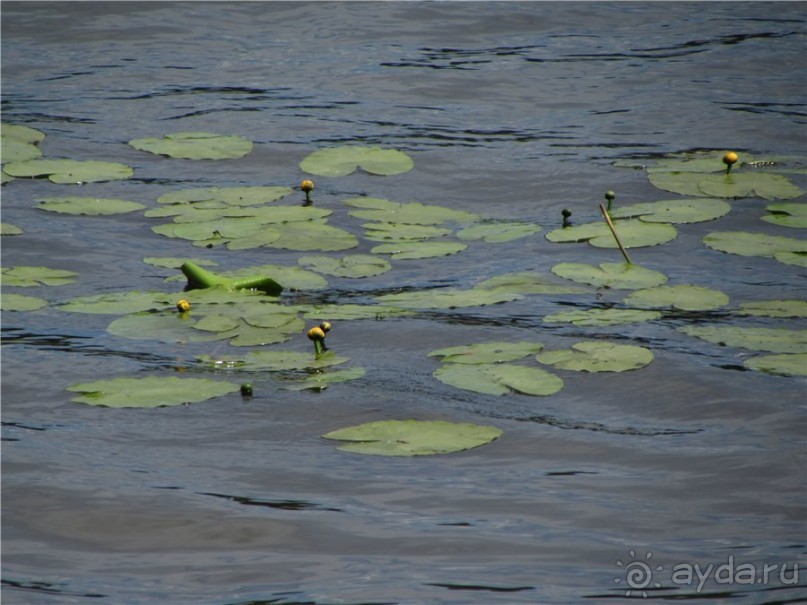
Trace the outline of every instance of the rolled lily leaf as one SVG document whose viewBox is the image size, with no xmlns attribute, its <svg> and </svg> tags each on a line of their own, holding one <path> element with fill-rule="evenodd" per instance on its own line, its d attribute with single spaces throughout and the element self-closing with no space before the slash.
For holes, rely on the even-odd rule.
<svg viewBox="0 0 807 605">
<path fill-rule="evenodd" d="M 182 264 L 180 268 L 188 279 L 188 284 L 193 288 L 200 288 L 221 287 L 234 290 L 243 289 L 259 290 L 273 296 L 278 296 L 284 288 L 272 278 L 263 276 L 255 276 L 236 280 L 230 279 L 217 275 L 202 268 L 189 261 Z"/>
</svg>

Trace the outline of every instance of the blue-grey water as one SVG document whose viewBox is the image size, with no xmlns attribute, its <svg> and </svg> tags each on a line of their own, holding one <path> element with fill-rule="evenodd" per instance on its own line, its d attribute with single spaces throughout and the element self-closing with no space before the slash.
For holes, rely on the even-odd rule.
<svg viewBox="0 0 807 605">
<path fill-rule="evenodd" d="M 626 601 L 751 604 L 804 602 L 807 597 L 804 379 L 741 370 L 751 351 L 697 341 L 674 330 L 688 318 L 610 328 L 549 327 L 540 319 L 582 299 L 536 296 L 504 305 L 424 313 L 411 318 L 335 322 L 330 345 L 367 369 L 367 377 L 316 393 L 287 391 L 257 377 L 255 398 L 245 403 L 237 393 L 194 405 L 151 409 L 108 409 L 72 403 L 68 385 L 119 376 L 168 376 L 214 346 L 123 339 L 105 333 L 111 316 L 64 313 L 58 305 L 72 297 L 140 289 L 180 290 L 165 272 L 141 262 L 145 256 L 208 258 L 229 269 L 269 263 L 295 265 L 299 252 L 267 248 L 243 251 L 205 250 L 155 234 L 142 212 L 101 218 L 60 215 L 36 209 L 41 198 L 74 194 L 131 199 L 152 207 L 162 193 L 195 186 L 298 185 L 301 159 L 318 148 L 353 143 L 398 148 L 413 157 L 415 170 L 398 176 L 316 177 L 316 205 L 336 210 L 329 222 L 362 235 L 340 201 L 358 195 L 443 205 L 484 215 L 558 226 L 564 207 L 580 222 L 600 219 L 596 206 L 607 188 L 627 203 L 676 197 L 655 189 L 641 171 L 614 167 L 613 162 L 700 149 L 787 156 L 805 153 L 805 2 L 2 2 L 2 120 L 43 130 L 45 157 L 112 160 L 135 168 L 130 180 L 74 186 L 21 178 L 2 187 L 2 219 L 25 232 L 2 240 L 3 266 L 44 266 L 77 271 L 79 279 L 70 285 L 3 290 L 46 298 L 51 304 L 40 311 L 3 313 L 2 603 L 151 605 L 620 603 Z M 533 339 L 555 349 L 594 337 L 648 345 L 656 360 L 643 370 L 621 374 L 562 373 L 566 387 L 551 397 L 491 396 L 455 389 L 433 379 L 432 349 L 474 342 Z M 672 283 L 695 283 L 727 292 L 733 308 L 750 300 L 804 299 L 805 270 L 767 258 L 732 256 L 704 248 L 700 239 L 712 230 L 752 230 L 798 238 L 798 231 L 763 223 L 765 200 L 744 199 L 720 222 L 683 225 L 673 243 L 633 251 L 634 261 L 665 273 Z M 321 300 L 348 303 L 363 292 L 442 286 L 466 288 L 500 273 L 533 270 L 547 273 L 557 262 L 619 262 L 618 251 L 548 243 L 541 234 L 500 245 L 474 245 L 452 258 L 393 262 L 393 271 L 368 281 L 331 278 Z M 393 418 L 441 419 L 497 425 L 505 434 L 489 445 L 453 455 L 409 458 L 368 457 L 340 452 L 319 436 L 342 426 Z M 182 130 L 243 135 L 256 143 L 248 157 L 225 161 L 174 160 L 135 150 L 126 141 Z M 803 329 L 803 320 L 755 319 L 753 325 Z M 309 350 L 303 334 L 278 348 Z"/>
</svg>

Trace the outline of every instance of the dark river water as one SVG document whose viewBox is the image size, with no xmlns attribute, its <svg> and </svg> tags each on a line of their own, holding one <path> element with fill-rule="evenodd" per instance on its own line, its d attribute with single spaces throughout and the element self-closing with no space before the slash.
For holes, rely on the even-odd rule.
<svg viewBox="0 0 807 605">
<path fill-rule="evenodd" d="M 362 234 L 340 201 L 359 195 L 448 206 L 482 215 L 558 226 L 563 207 L 581 222 L 599 219 L 597 205 L 608 188 L 632 203 L 675 197 L 653 188 L 642 171 L 616 167 L 613 162 L 701 149 L 784 155 L 805 153 L 805 2 L 444 2 L 2 2 L 2 121 L 40 129 L 44 156 L 111 160 L 134 167 L 133 179 L 80 186 L 21 179 L 3 185 L 3 222 L 19 225 L 25 234 L 3 238 L 3 266 L 44 266 L 75 271 L 79 280 L 64 286 L 3 289 L 49 300 L 44 310 L 3 313 L 2 420 L 3 604 L 161 604 L 165 605 L 618 603 L 626 601 L 759 604 L 807 602 L 805 380 L 743 370 L 744 348 L 720 347 L 680 334 L 681 318 L 609 328 L 550 327 L 540 319 L 582 299 L 535 295 L 508 304 L 427 312 L 400 319 L 335 322 L 330 345 L 366 369 L 366 377 L 317 392 L 283 390 L 255 375 L 256 397 L 245 402 L 238 393 L 192 405 L 149 409 L 110 409 L 72 403 L 68 385 L 120 376 L 166 375 L 222 343 L 180 344 L 121 338 L 105 332 L 114 316 L 67 313 L 58 304 L 76 296 L 147 289 L 179 292 L 181 286 L 141 260 L 148 256 L 210 258 L 226 269 L 270 263 L 295 266 L 299 253 L 281 249 L 207 250 L 155 234 L 142 212 L 106 217 L 64 216 L 35 208 L 44 197 L 73 194 L 130 199 L 154 208 L 158 196 L 173 190 L 203 186 L 297 185 L 305 175 L 297 164 L 315 149 L 348 143 L 400 148 L 416 162 L 413 171 L 395 176 L 316 177 L 316 206 L 336 210 L 329 223 Z M 439 364 L 426 353 L 441 347 L 494 340 L 535 340 L 557 349 L 590 338 L 614 338 L 651 347 L 655 362 L 639 371 L 616 374 L 559 372 L 567 386 L 552 397 L 484 395 L 449 387 L 431 376 Z M 766 200 L 738 200 L 720 224 L 684 224 L 671 244 L 633 251 L 634 261 L 665 273 L 672 283 L 695 283 L 724 291 L 732 302 L 804 298 L 805 270 L 773 260 L 724 254 L 703 247 L 700 239 L 709 231 L 747 229 L 794 237 L 794 231 L 760 222 Z M 393 270 L 371 280 L 330 279 L 321 300 L 349 303 L 371 293 L 445 286 L 464 288 L 506 271 L 547 271 L 558 262 L 618 262 L 618 251 L 549 243 L 541 234 L 494 246 L 475 245 L 450 258 L 393 262 Z M 319 436 L 342 426 L 395 417 L 493 424 L 505 433 L 484 447 L 445 456 L 390 458 L 343 453 Z M 239 161 L 174 160 L 134 150 L 128 140 L 180 131 L 204 131 L 248 137 L 255 149 Z M 759 319 L 755 325 L 804 328 L 803 320 Z M 303 334 L 279 348 L 309 350 Z M 375 243 L 362 240 L 355 252 L 367 253 Z"/>
</svg>

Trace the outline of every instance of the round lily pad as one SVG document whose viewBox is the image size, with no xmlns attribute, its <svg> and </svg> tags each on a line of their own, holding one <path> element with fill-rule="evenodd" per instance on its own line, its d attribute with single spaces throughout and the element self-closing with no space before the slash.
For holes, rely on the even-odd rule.
<svg viewBox="0 0 807 605">
<path fill-rule="evenodd" d="M 129 200 L 71 196 L 55 198 L 45 198 L 39 201 L 37 207 L 42 210 L 60 213 L 78 215 L 110 215 L 127 213 L 143 209 L 145 205 Z"/>
<path fill-rule="evenodd" d="M 76 184 L 127 179 L 134 175 L 131 167 L 118 163 L 99 161 L 80 161 L 65 159 L 36 159 L 23 162 L 13 162 L 4 166 L 3 171 L 12 176 L 19 177 L 32 177 L 47 176 L 53 183 L 68 184 Z"/>
<path fill-rule="evenodd" d="M 518 239 L 539 233 L 543 228 L 542 226 L 534 223 L 510 222 L 488 222 L 465 228 L 457 232 L 457 237 L 462 240 L 482 240 L 488 243 L 500 243 Z"/>
<path fill-rule="evenodd" d="M 723 346 L 727 346 L 779 353 L 803 353 L 807 348 L 807 330 L 798 330 L 782 328 L 766 328 L 714 325 L 692 325 L 679 328 L 680 332 Z"/>
<path fill-rule="evenodd" d="M 495 440 L 502 434 L 501 430 L 495 427 L 465 423 L 456 423 L 444 421 L 387 420 L 366 423 L 333 431 L 323 435 L 323 438 L 347 442 L 338 448 L 343 451 L 365 454 L 389 456 L 409 456 L 443 454 L 461 451 L 481 446 Z"/>
<path fill-rule="evenodd" d="M 637 219 L 615 221 L 615 228 L 620 237 L 625 248 L 635 248 L 659 245 L 675 239 L 677 231 L 672 225 L 665 223 L 650 223 Z M 619 248 L 607 224 L 603 223 L 590 223 L 557 229 L 545 234 L 548 240 L 556 243 L 581 242 L 586 241 L 595 247 L 608 248 Z"/>
<path fill-rule="evenodd" d="M 488 342 L 444 348 L 433 351 L 427 354 L 431 357 L 440 357 L 444 363 L 479 364 L 497 363 L 517 360 L 536 353 L 543 348 L 543 344 L 530 342 Z"/>
<path fill-rule="evenodd" d="M 336 177 L 349 175 L 359 168 L 370 174 L 379 175 L 395 175 L 410 171 L 415 164 L 406 153 L 393 149 L 384 149 L 376 146 L 370 147 L 349 145 L 322 149 L 310 154 L 300 162 L 300 169 L 307 173 L 321 176 Z"/>
<path fill-rule="evenodd" d="M 667 281 L 667 277 L 660 272 L 645 268 L 637 264 L 625 263 L 602 263 L 597 267 L 591 265 L 578 263 L 560 263 L 552 267 L 552 273 L 569 280 L 588 284 L 599 287 L 621 289 L 635 289 L 648 288 L 660 285 Z"/>
<path fill-rule="evenodd" d="M 564 283 L 559 283 L 539 274 L 530 271 L 509 273 L 492 277 L 477 284 L 474 288 L 500 292 L 504 292 L 520 294 L 576 294 L 589 292 L 589 289 Z"/>
<path fill-rule="evenodd" d="M 755 173 L 707 174 L 692 172 L 654 172 L 648 175 L 650 182 L 659 189 L 694 197 L 705 196 L 724 198 L 739 198 L 758 197 L 769 200 L 797 198 L 805 192 L 782 175 L 767 173 Z"/>
<path fill-rule="evenodd" d="M 479 289 L 472 289 L 468 290 L 446 289 L 406 292 L 395 294 L 389 294 L 376 297 L 376 300 L 382 304 L 407 308 L 442 308 L 446 309 L 490 305 L 520 299 L 521 295 L 513 293 L 490 291 Z"/>
<path fill-rule="evenodd" d="M 766 208 L 770 214 L 762 217 L 762 220 L 780 226 L 795 228 L 807 228 L 807 204 L 803 203 L 779 203 L 768 205 Z"/>
<path fill-rule="evenodd" d="M 620 372 L 638 369 L 646 366 L 653 361 L 654 355 L 649 349 L 639 346 L 618 344 L 601 341 L 587 341 L 574 344 L 571 349 L 548 351 L 538 354 L 536 360 L 541 363 L 552 365 L 559 369 L 589 372 Z"/>
<path fill-rule="evenodd" d="M 426 242 L 406 242 L 382 244 L 370 249 L 373 254 L 389 254 L 392 258 L 397 260 L 433 258 L 455 254 L 467 248 L 466 244 L 456 242 L 434 241 Z"/>
<path fill-rule="evenodd" d="M 355 255 L 349 255 L 339 258 L 310 255 L 298 258 L 298 263 L 320 273 L 349 278 L 363 278 L 382 274 L 390 270 L 391 266 L 389 262 L 376 256 L 359 254 Z"/>
<path fill-rule="evenodd" d="M 288 186 L 249 186 L 247 187 L 213 187 L 185 189 L 174 191 L 161 195 L 156 201 L 161 204 L 172 205 L 184 205 L 196 202 L 217 202 L 229 206 L 247 206 L 258 205 L 273 202 L 294 192 Z"/>
<path fill-rule="evenodd" d="M 120 408 L 150 408 L 194 403 L 237 391 L 241 388 L 235 384 L 203 378 L 155 377 L 137 378 L 122 377 L 113 379 L 71 385 L 66 390 L 82 394 L 73 398 L 72 401 L 90 405 Z"/>
<path fill-rule="evenodd" d="M 807 376 L 807 353 L 793 353 L 789 354 L 767 355 L 756 356 L 744 360 L 745 367 L 754 370 L 770 374 L 786 376 Z"/>
<path fill-rule="evenodd" d="M 3 312 L 16 311 L 33 311 L 47 306 L 49 301 L 36 297 L 26 296 L 13 293 L 3 293 L 0 299 L 0 308 Z"/>
<path fill-rule="evenodd" d="M 267 245 L 271 247 L 300 251 L 340 251 L 358 246 L 358 239 L 352 234 L 340 228 L 324 224 L 309 221 L 284 224 L 279 230 L 281 236 Z"/>
<path fill-rule="evenodd" d="M 424 204 L 418 202 L 400 203 L 380 198 L 370 198 L 360 197 L 347 199 L 343 203 L 357 209 L 349 211 L 349 215 L 365 220 L 370 220 L 383 223 L 422 225 L 436 225 L 448 222 L 461 223 L 466 223 L 478 221 L 480 216 L 465 211 L 457 210 L 441 206 Z"/>
<path fill-rule="evenodd" d="M 659 311 L 611 308 L 609 309 L 593 309 L 562 312 L 548 315 L 543 318 L 544 323 L 570 323 L 576 326 L 607 326 L 655 320 L 663 316 Z"/>
<path fill-rule="evenodd" d="M 177 132 L 158 138 L 151 137 L 131 140 L 129 144 L 136 149 L 175 158 L 199 160 L 204 159 L 234 159 L 243 157 L 252 151 L 253 143 L 244 137 L 229 135 L 224 135 L 206 132 Z"/>
<path fill-rule="evenodd" d="M 365 239 L 372 241 L 383 242 L 399 242 L 403 243 L 408 242 L 419 241 L 431 238 L 446 236 L 452 233 L 450 229 L 438 227 L 431 225 L 416 225 L 404 223 L 367 223 L 362 226 L 365 228 Z"/>
<path fill-rule="evenodd" d="M 626 305 L 643 308 L 673 308 L 686 311 L 702 311 L 720 308 L 728 304 L 729 298 L 722 292 L 701 286 L 689 285 L 675 285 L 673 286 L 662 286 L 636 291 L 623 300 Z"/>
<path fill-rule="evenodd" d="M 40 131 L 25 126 L 8 124 L 2 124 L 0 127 L 1 150 L 0 157 L 3 163 L 14 162 L 22 162 L 35 159 L 41 157 L 42 153 L 37 144 L 45 139 L 45 134 Z"/>
<path fill-rule="evenodd" d="M 365 374 L 364 368 L 357 367 L 348 369 L 332 371 L 319 371 L 307 376 L 301 380 L 289 381 L 284 384 L 284 388 L 288 390 L 312 390 L 321 391 L 333 384 L 345 382 L 362 378 Z"/>
<path fill-rule="evenodd" d="M 782 236 L 736 231 L 730 232 L 712 232 L 703 237 L 704 244 L 710 248 L 723 252 L 745 256 L 755 256 L 772 257 L 781 252 L 789 252 L 803 254 L 807 253 L 807 240 L 801 240 Z"/>
<path fill-rule="evenodd" d="M 642 221 L 656 223 L 693 223 L 714 220 L 727 214 L 731 207 L 727 202 L 712 198 L 696 198 L 694 199 L 677 199 L 635 204 L 627 206 L 620 206 L 612 210 L 610 214 L 612 218 L 638 218 Z"/>
<path fill-rule="evenodd" d="M 480 364 L 446 363 L 432 374 L 440 381 L 458 388 L 491 395 L 502 395 L 514 392 L 526 395 L 539 396 L 546 396 L 551 395 L 561 390 L 564 384 L 562 379 L 557 376 L 537 367 L 503 363 Z"/>
<path fill-rule="evenodd" d="M 17 266 L 0 269 L 0 274 L 3 286 L 29 287 L 42 285 L 47 286 L 56 286 L 69 284 L 75 281 L 78 274 L 67 270 L 53 269 L 46 267 Z"/>
</svg>

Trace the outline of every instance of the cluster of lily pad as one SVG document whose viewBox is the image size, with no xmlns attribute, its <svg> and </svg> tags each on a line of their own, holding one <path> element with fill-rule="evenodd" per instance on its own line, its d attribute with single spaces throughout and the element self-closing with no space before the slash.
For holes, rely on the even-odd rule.
<svg viewBox="0 0 807 605">
<path fill-rule="evenodd" d="M 305 331 L 307 321 L 342 320 L 402 316 L 426 310 L 454 309 L 504 303 L 533 295 L 590 294 L 596 290 L 627 291 L 620 304 L 601 304 L 545 315 L 543 323 L 594 327 L 653 320 L 677 313 L 717 311 L 742 316 L 807 317 L 807 302 L 794 300 L 748 303 L 731 310 L 725 293 L 697 284 L 668 284 L 664 274 L 631 262 L 558 263 L 548 275 L 530 271 L 498 275 L 472 286 L 395 292 L 375 296 L 370 304 L 309 304 L 280 293 L 323 290 L 329 284 L 324 275 L 358 280 L 390 271 L 395 263 L 461 253 L 472 243 L 493 245 L 541 233 L 541 224 L 481 216 L 437 205 L 364 197 L 343 199 L 348 215 L 363 222 L 361 238 L 374 244 L 369 254 L 324 255 L 357 247 L 361 239 L 355 234 L 326 223 L 334 211 L 312 204 L 313 181 L 305 180 L 305 204 L 282 205 L 294 190 L 287 186 L 213 187 L 176 190 L 160 196 L 145 217 L 171 220 L 151 228 L 157 234 L 207 248 L 221 246 L 234 251 L 266 246 L 303 252 L 296 267 L 267 265 L 220 273 L 200 268 L 205 262 L 186 259 L 143 259 L 154 266 L 182 270 L 191 286 L 178 310 L 175 292 L 111 292 L 68 300 L 58 307 L 61 311 L 120 315 L 107 327 L 110 335 L 170 342 L 226 342 L 233 347 L 253 347 L 286 343 Z M 642 168 L 656 187 L 686 197 L 610 207 L 605 221 L 570 226 L 566 212 L 563 226 L 546 233 L 545 239 L 554 243 L 586 242 L 594 247 L 630 249 L 663 244 L 677 238 L 677 225 L 716 220 L 730 212 L 732 199 L 757 196 L 770 201 L 764 221 L 787 228 L 807 227 L 805 204 L 775 201 L 793 199 L 805 193 L 784 175 L 802 169 L 800 159 L 736 157 L 723 168 L 720 154 L 697 152 L 664 158 L 651 163 L 619 162 L 620 166 Z M 578 342 L 566 349 L 546 351 L 536 342 L 487 342 L 440 349 L 428 354 L 441 362 L 434 378 L 454 387 L 489 394 L 551 395 L 563 388 L 563 378 L 548 370 L 595 372 L 635 371 L 653 362 L 653 353 L 648 348 L 596 339 Z M 321 390 L 331 384 L 363 377 L 364 368 L 341 368 L 350 358 L 318 349 L 316 355 L 262 348 L 237 354 L 198 356 L 197 368 L 238 376 L 271 373 L 285 388 Z M 3 179 L 43 176 L 58 184 L 131 178 L 131 168 L 113 163 L 41 159 L 42 132 L 3 124 Z M 699 324 L 680 327 L 680 332 L 711 342 L 770 353 L 745 360 L 746 368 L 785 375 L 807 375 L 806 332 L 783 329 Z M 176 377 L 161 391 L 155 379 L 120 379 L 70 386 L 79 402 L 103 406 L 140 407 L 186 403 L 189 387 L 206 398 L 239 390 L 235 383 Z M 346 146 L 317 150 L 302 160 L 299 167 L 309 174 L 338 178 L 360 169 L 374 175 L 397 175 L 413 169 L 411 157 L 400 151 L 376 147 Z M 250 152 L 253 144 L 242 137 L 188 132 L 130 141 L 133 148 L 179 159 L 236 159 Z M 800 239 L 756 233 L 715 231 L 703 237 L 705 246 L 722 252 L 767 257 L 804 267 L 807 259 L 807 244 Z M 391 455 L 411 455 L 441 451 L 411 436 L 435 427 L 411 422 L 397 426 L 373 425 L 374 437 L 362 430 L 325 436 L 361 442 L 343 449 Z M 128 200 L 67 196 L 37 200 L 42 211 L 89 215 L 144 211 L 144 205 Z M 44 268 L 3 268 L 3 285 L 60 285 L 76 275 Z M 3 310 L 32 310 L 49 304 L 41 299 L 4 294 Z M 497 428 L 478 427 L 477 439 L 451 452 L 498 438 Z M 4 236 L 22 232 L 16 226 L 3 224 Z M 442 424 L 437 432 L 452 432 Z"/>
</svg>

